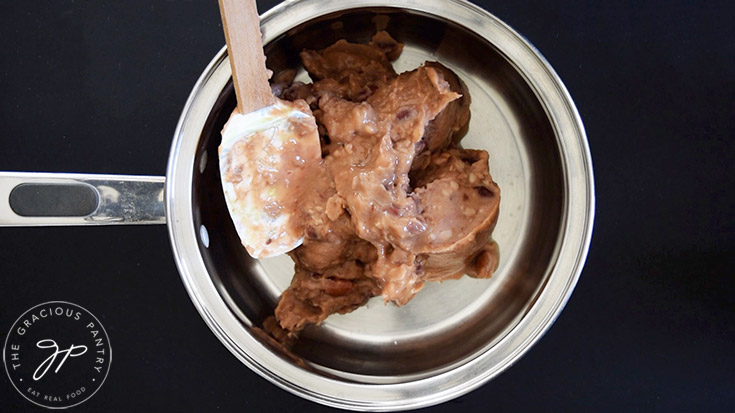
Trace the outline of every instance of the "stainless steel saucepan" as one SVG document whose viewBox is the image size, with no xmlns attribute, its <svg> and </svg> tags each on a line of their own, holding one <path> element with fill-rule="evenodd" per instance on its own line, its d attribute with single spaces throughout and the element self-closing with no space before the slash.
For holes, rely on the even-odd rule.
<svg viewBox="0 0 735 413">
<path fill-rule="evenodd" d="M 451 68 L 468 84 L 472 99 L 472 119 L 463 146 L 489 151 L 491 174 L 504 192 L 495 237 L 501 252 L 500 266 L 491 280 L 462 279 L 429 285 L 404 308 L 384 304 L 379 297 L 351 314 L 330 317 L 323 325 L 307 329 L 289 353 L 270 342 L 260 329 L 265 318 L 272 314 L 280 294 L 288 285 L 294 269 L 288 257 L 256 261 L 250 258 L 239 241 L 225 207 L 217 164 L 219 133 L 235 104 L 226 49 L 222 49 L 204 71 L 187 101 L 173 139 L 166 177 L 0 173 L 0 225 L 77 225 L 166 223 L 181 277 L 197 309 L 217 337 L 240 361 L 273 383 L 304 398 L 327 405 L 356 410 L 398 410 L 433 405 L 462 395 L 490 380 L 514 362 L 540 338 L 562 310 L 579 277 L 589 247 L 594 215 L 593 171 L 585 131 L 577 111 L 562 82 L 541 55 L 520 35 L 483 9 L 461 0 L 288 0 L 261 16 L 268 66 L 276 73 L 289 67 L 299 70 L 299 79 L 307 79 L 297 55 L 304 48 L 323 48 L 341 38 L 364 43 L 378 30 L 385 29 L 406 46 L 395 66 L 398 72 L 414 68 L 426 60 L 438 60 Z"/>
</svg>

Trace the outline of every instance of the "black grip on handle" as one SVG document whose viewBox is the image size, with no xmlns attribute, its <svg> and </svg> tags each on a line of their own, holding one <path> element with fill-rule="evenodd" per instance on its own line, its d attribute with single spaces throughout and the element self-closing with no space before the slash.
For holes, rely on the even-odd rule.
<svg viewBox="0 0 735 413">
<path fill-rule="evenodd" d="M 98 195 L 95 189 L 89 185 L 79 184 L 57 184 L 35 183 L 23 183 L 14 188 L 9 195 L 9 203 L 12 210 L 18 215 L 28 217 L 83 217 L 94 213 L 98 205 Z"/>
</svg>

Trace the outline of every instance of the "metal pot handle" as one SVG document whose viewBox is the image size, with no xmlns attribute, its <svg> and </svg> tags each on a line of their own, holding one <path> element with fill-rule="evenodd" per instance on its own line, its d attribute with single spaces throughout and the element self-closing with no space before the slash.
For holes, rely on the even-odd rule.
<svg viewBox="0 0 735 413">
<path fill-rule="evenodd" d="M 0 226 L 48 226 L 138 224 L 166 224 L 164 205 L 164 177 L 144 176 L 21 172 L 0 172 Z"/>
</svg>

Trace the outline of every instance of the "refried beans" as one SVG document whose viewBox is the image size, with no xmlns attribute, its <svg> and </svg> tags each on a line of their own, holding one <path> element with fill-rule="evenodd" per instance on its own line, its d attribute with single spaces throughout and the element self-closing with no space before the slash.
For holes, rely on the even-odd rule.
<svg viewBox="0 0 735 413">
<path fill-rule="evenodd" d="M 397 74 L 390 63 L 401 55 L 403 45 L 381 30 L 369 44 L 355 44 L 342 40 L 322 50 L 303 50 L 299 56 L 314 83 L 293 82 L 294 72 L 284 72 L 275 77 L 271 87 L 278 98 L 288 101 L 306 101 L 316 118 L 321 142 L 321 161 L 300 170 L 303 198 L 296 203 L 304 228 L 303 244 L 289 253 L 295 264 L 295 274 L 290 286 L 282 295 L 274 314 L 281 328 L 292 335 L 310 324 L 320 323 L 331 314 L 349 312 L 363 305 L 372 297 L 381 295 L 386 302 L 405 305 L 418 293 L 426 282 L 458 278 L 465 274 L 479 278 L 490 278 L 498 263 L 498 248 L 491 235 L 498 217 L 500 191 L 489 172 L 487 151 L 460 148 L 460 141 L 469 121 L 470 96 L 464 83 L 448 68 L 437 62 L 427 62 L 414 70 Z"/>
</svg>

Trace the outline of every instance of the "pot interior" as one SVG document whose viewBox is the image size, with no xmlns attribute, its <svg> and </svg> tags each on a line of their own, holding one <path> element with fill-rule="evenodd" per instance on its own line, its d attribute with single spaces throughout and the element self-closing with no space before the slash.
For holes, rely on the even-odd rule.
<svg viewBox="0 0 735 413">
<path fill-rule="evenodd" d="M 543 290 L 558 253 L 564 219 L 565 181 L 558 140 L 546 110 L 515 65 L 488 41 L 461 26 L 441 18 L 398 9 L 384 8 L 353 10 L 332 14 L 302 24 L 266 44 L 267 66 L 276 73 L 289 68 L 300 70 L 297 79 L 308 80 L 297 55 L 304 48 L 323 48 L 342 38 L 355 42 L 368 42 L 377 29 L 384 29 L 405 45 L 403 55 L 394 64 L 398 72 L 413 69 L 426 60 L 438 60 L 455 71 L 467 83 L 472 97 L 470 129 L 461 144 L 466 148 L 485 149 L 490 153 L 490 172 L 501 189 L 500 216 L 493 236 L 500 248 L 500 267 L 490 280 L 478 280 L 467 277 L 441 283 L 428 283 L 412 302 L 401 308 L 383 303 L 380 297 L 374 298 L 364 307 L 346 315 L 333 315 L 320 326 L 307 328 L 285 357 L 317 374 L 362 383 L 398 383 L 436 375 L 489 350 L 521 321 Z M 240 243 L 228 214 L 221 187 L 217 154 L 221 129 L 237 103 L 231 84 L 224 88 L 205 125 L 196 153 L 193 192 L 194 225 L 198 235 L 204 226 L 207 236 L 200 238 L 200 251 L 210 276 L 230 310 L 242 321 L 242 327 L 256 336 L 263 320 L 272 315 L 281 292 L 289 285 L 294 266 L 288 256 L 257 261 L 250 257 Z M 281 351 L 263 338 L 263 345 Z"/>
</svg>

